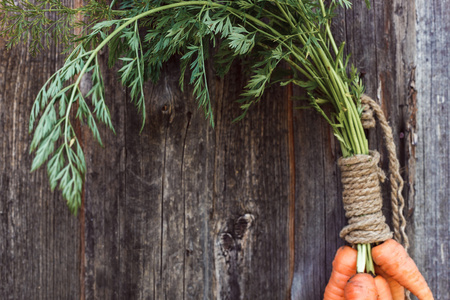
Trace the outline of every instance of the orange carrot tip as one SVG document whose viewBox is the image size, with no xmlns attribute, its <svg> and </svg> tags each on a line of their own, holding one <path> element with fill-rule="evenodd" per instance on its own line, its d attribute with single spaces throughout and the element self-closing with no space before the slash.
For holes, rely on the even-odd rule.
<svg viewBox="0 0 450 300">
<path fill-rule="evenodd" d="M 375 285 L 377 289 L 378 295 L 378 300 L 393 300 L 389 284 L 388 284 L 387 280 L 380 275 L 379 275 L 374 278 Z"/>
<path fill-rule="evenodd" d="M 412 259 L 407 253 L 401 244 L 392 239 L 390 239 L 372 249 L 372 254 L 374 262 L 389 276 L 396 280 L 400 284 L 410 291 L 420 300 L 435 300 L 428 285 Z"/>
<path fill-rule="evenodd" d="M 347 283 L 344 290 L 344 296 L 345 300 L 378 300 L 378 294 L 374 279 L 372 275 L 365 273 L 358 273 L 351 278 Z"/>
<path fill-rule="evenodd" d="M 392 297 L 393 300 L 405 300 L 405 290 L 403 286 L 401 285 L 394 279 L 388 275 L 377 265 L 375 265 L 375 272 L 381 276 L 385 278 L 389 285 Z"/>
</svg>

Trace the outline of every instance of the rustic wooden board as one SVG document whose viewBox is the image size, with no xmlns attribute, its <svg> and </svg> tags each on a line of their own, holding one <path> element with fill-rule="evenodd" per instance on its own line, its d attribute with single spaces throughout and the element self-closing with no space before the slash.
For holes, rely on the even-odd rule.
<svg viewBox="0 0 450 300">
<path fill-rule="evenodd" d="M 25 47 L 6 52 L 3 46 L 0 50 L 0 251 L 0 299 L 79 299 L 80 236 L 77 218 L 69 214 L 66 204 L 57 193 L 50 193 L 45 169 L 29 174 L 32 158 L 29 154 L 29 145 L 32 137 L 28 134 L 28 119 L 32 104 L 32 100 L 41 86 L 62 62 L 55 48 L 37 57 L 30 57 Z"/>
<path fill-rule="evenodd" d="M 230 121 L 239 113 L 239 108 L 233 102 L 244 83 L 238 72 L 234 72 L 235 79 L 225 78 L 215 91 L 215 95 L 221 95 L 218 110 L 220 121 L 216 130 L 216 142 L 213 223 L 215 266 L 215 297 L 222 299 L 283 299 L 288 295 L 289 261 L 290 256 L 288 234 L 288 208 L 289 178 L 287 129 L 287 105 L 285 91 L 278 89 L 270 89 L 264 98 L 254 108 L 243 122 L 230 125 Z"/>
<path fill-rule="evenodd" d="M 448 1 L 430 1 L 417 0 L 416 4 L 417 8 L 417 41 L 416 64 L 417 113 L 416 186 L 414 221 L 414 236 L 415 246 L 412 250 L 413 255 L 428 281 L 436 299 L 450 299 L 450 269 L 449 265 L 450 243 L 449 235 L 450 221 L 450 188 L 448 183 L 450 176 L 449 152 L 450 146 L 449 138 L 450 126 L 449 91 L 450 73 L 448 68 L 450 61 L 449 53 L 450 41 L 450 8 Z"/>
<path fill-rule="evenodd" d="M 80 213 L 80 224 L 84 247 L 82 255 L 84 269 L 80 270 L 83 281 L 80 288 L 85 299 L 119 299 L 119 283 L 121 282 L 119 262 L 121 258 L 120 234 L 121 218 L 119 211 L 122 200 L 125 199 L 125 159 L 126 155 L 125 144 L 126 96 L 125 89 L 119 85 L 114 70 L 109 70 L 104 62 L 102 70 L 107 88 L 105 98 L 110 110 L 116 135 L 103 125 L 101 126 L 102 139 L 104 147 L 100 147 L 98 143 L 94 140 L 90 131 L 85 125 L 79 129 L 86 154 L 87 173 L 85 185 L 84 206 Z M 90 88 L 89 83 L 86 79 L 83 83 L 85 89 Z M 115 289 L 110 288 L 115 285 Z"/>
<path fill-rule="evenodd" d="M 336 161 L 339 156 L 339 148 L 327 124 L 313 111 L 295 110 L 291 121 L 286 89 L 272 87 L 262 101 L 251 110 L 245 120 L 234 125 L 230 121 L 240 113 L 236 100 L 246 80 L 238 64 L 225 79 L 210 76 L 209 81 L 216 114 L 216 126 L 213 130 L 197 107 L 189 88 L 183 94 L 178 86 L 178 68 L 176 60 L 169 62 L 159 85 L 147 84 L 147 123 L 140 134 L 141 120 L 126 91 L 120 85 L 114 72 L 105 68 L 108 101 L 117 135 L 101 127 L 105 148 L 99 147 L 85 127 L 79 129 L 86 152 L 87 168 L 83 209 L 77 218 L 70 215 L 59 193 L 49 192 L 45 169 L 29 174 L 32 157 L 28 153 L 28 117 L 33 98 L 45 80 L 62 62 L 56 48 L 35 58 L 28 56 L 24 47 L 8 52 L 1 48 L 0 53 L 0 257 L 0 299 L 288 299 L 320 299 L 331 271 L 331 262 L 337 248 L 344 243 L 337 235 L 346 222 L 340 199 L 340 182 Z M 363 72 L 367 93 L 381 104 L 392 127 L 406 185 L 408 232 L 411 238 L 411 254 L 425 274 L 437 299 L 449 299 L 449 234 L 448 139 L 449 119 L 447 106 L 448 58 L 448 6 L 439 1 L 429 2 L 398 0 L 375 0 L 368 11 L 362 1 L 355 1 L 353 11 L 339 11 L 333 29 L 337 39 L 347 41 L 347 51 L 352 53 L 351 61 Z M 386 157 L 381 131 L 377 128 L 368 132 L 372 149 L 377 149 Z M 291 178 L 295 186 L 294 211 L 290 211 Z M 385 188 L 385 214 L 389 220 L 390 202 Z"/>
<path fill-rule="evenodd" d="M 149 85 L 146 91 L 149 101 L 147 108 L 147 124 L 140 135 L 141 122 L 134 107 L 126 102 L 126 97 L 113 88 L 110 101 L 117 105 L 114 115 L 119 121 L 117 137 L 106 133 L 106 149 L 98 148 L 91 142 L 85 143 L 89 153 L 85 200 L 86 277 L 85 298 L 213 299 L 219 297 L 226 299 L 271 297 L 275 299 L 288 292 L 288 272 L 287 207 L 286 203 L 288 190 L 286 104 L 284 92 L 280 89 L 270 90 L 265 98 L 243 122 L 235 124 L 231 122 L 240 112 L 235 102 L 244 83 L 239 69 L 226 79 L 210 77 L 211 89 L 216 108 L 216 130 L 211 129 L 189 92 L 182 93 L 178 86 L 178 68 L 176 59 L 169 63 L 159 85 Z"/>
</svg>

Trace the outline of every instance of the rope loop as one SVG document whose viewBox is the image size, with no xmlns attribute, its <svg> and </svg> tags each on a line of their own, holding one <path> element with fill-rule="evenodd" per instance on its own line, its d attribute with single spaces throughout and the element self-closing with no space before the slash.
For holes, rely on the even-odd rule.
<svg viewBox="0 0 450 300">
<path fill-rule="evenodd" d="M 406 233 L 406 220 L 403 213 L 405 202 L 402 193 L 404 182 L 400 174 L 400 165 L 397 158 L 396 149 L 392 132 L 392 130 L 387 121 L 383 111 L 378 103 L 370 97 L 366 95 L 361 95 L 361 103 L 366 111 L 371 111 L 365 115 L 367 116 L 370 114 L 373 121 L 365 121 L 365 124 L 374 123 L 373 115 L 375 115 L 382 130 L 388 154 L 389 166 L 389 178 L 391 189 L 391 198 L 392 220 L 394 234 L 394 238 L 408 250 L 409 246 L 409 240 Z"/>
</svg>

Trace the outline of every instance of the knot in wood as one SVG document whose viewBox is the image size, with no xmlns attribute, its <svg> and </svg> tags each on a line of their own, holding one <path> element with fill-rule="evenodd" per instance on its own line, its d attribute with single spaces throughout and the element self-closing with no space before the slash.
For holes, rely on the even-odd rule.
<svg viewBox="0 0 450 300">
<path fill-rule="evenodd" d="M 161 112 L 164 114 L 170 114 L 172 110 L 172 106 L 170 104 L 166 104 L 161 107 Z"/>
<path fill-rule="evenodd" d="M 245 235 L 247 231 L 252 225 L 254 221 L 254 216 L 251 214 L 245 214 L 237 219 L 235 222 L 234 227 L 234 232 L 236 237 L 240 239 L 242 239 L 244 235 Z"/>
<path fill-rule="evenodd" d="M 230 251 L 234 249 L 234 245 L 235 243 L 234 239 L 230 233 L 222 233 L 220 236 L 220 240 L 219 240 L 222 250 L 223 253 L 227 253 Z"/>
<path fill-rule="evenodd" d="M 380 184 L 379 182 L 385 178 L 383 171 L 377 166 L 380 159 L 379 153 L 371 150 L 369 155 L 357 155 L 346 158 L 341 158 L 337 161 L 341 171 L 343 188 L 343 200 L 346 217 L 349 218 L 348 225 L 343 228 L 340 234 L 341 238 L 352 244 L 361 244 L 381 242 L 393 237 L 381 211 L 382 207 L 382 201 Z"/>
</svg>

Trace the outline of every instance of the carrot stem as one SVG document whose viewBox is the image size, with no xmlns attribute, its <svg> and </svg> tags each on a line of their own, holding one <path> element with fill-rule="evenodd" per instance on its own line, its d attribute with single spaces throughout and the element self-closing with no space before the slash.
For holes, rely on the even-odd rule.
<svg viewBox="0 0 450 300">
<path fill-rule="evenodd" d="M 375 270 L 373 261 L 372 256 L 371 246 L 370 244 L 366 244 L 367 253 L 366 268 L 366 272 L 368 273 L 372 273 L 372 275 L 375 275 Z"/>
<path fill-rule="evenodd" d="M 366 244 L 357 244 L 357 252 L 358 250 L 357 259 L 357 273 L 364 273 L 366 261 L 366 253 L 365 248 Z"/>
</svg>

